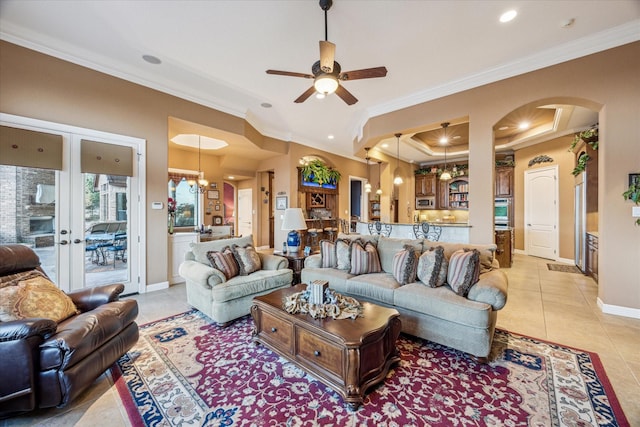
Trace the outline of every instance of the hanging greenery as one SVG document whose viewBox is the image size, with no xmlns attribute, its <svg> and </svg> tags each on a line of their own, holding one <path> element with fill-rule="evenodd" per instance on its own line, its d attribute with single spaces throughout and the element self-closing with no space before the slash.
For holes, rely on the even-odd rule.
<svg viewBox="0 0 640 427">
<path fill-rule="evenodd" d="M 573 169 L 572 173 L 575 177 L 586 169 L 586 164 L 591 158 L 588 154 L 584 153 L 579 157 L 575 168 Z"/>
<path fill-rule="evenodd" d="M 301 167 L 302 176 L 305 181 L 314 182 L 320 185 L 328 183 L 338 183 L 341 177 L 341 175 L 339 171 L 326 165 L 318 158 L 307 163 Z"/>
<path fill-rule="evenodd" d="M 598 136 L 598 125 L 596 124 L 590 128 L 581 132 L 576 134 L 568 150 L 569 152 L 573 151 L 578 144 L 582 141 L 588 145 L 594 150 L 598 150 L 599 139 Z"/>
<path fill-rule="evenodd" d="M 640 205 L 640 179 L 636 179 L 631 182 L 628 189 L 622 193 L 623 199 L 633 201 L 636 205 Z M 636 218 L 635 224 L 640 226 L 640 218 Z"/>
</svg>

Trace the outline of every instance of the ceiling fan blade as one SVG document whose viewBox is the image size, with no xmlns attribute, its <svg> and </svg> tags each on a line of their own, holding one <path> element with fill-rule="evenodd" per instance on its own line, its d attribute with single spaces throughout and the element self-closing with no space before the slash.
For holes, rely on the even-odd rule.
<svg viewBox="0 0 640 427">
<path fill-rule="evenodd" d="M 347 90 L 341 85 L 339 85 L 335 92 L 336 95 L 340 97 L 343 101 L 349 105 L 352 105 L 358 102 L 358 99 L 354 96 Z"/>
<path fill-rule="evenodd" d="M 266 70 L 266 73 L 269 74 L 287 76 L 295 77 L 299 77 L 313 79 L 314 75 L 301 73 L 284 71 L 274 70 L 268 69 L 270 70 Z"/>
<path fill-rule="evenodd" d="M 320 49 L 320 62 L 321 70 L 325 73 L 332 73 L 335 54 L 335 44 L 328 41 L 322 41 L 322 39 L 319 43 Z"/>
<path fill-rule="evenodd" d="M 293 101 L 296 103 L 301 103 L 305 101 L 314 93 L 315 93 L 315 88 L 316 87 L 312 86 L 302 94 L 296 99 Z"/>
<path fill-rule="evenodd" d="M 344 72 L 339 75 L 339 80 L 351 80 L 372 78 L 385 77 L 387 73 L 387 68 L 383 66 L 381 67 L 377 67 L 352 71 Z"/>
</svg>

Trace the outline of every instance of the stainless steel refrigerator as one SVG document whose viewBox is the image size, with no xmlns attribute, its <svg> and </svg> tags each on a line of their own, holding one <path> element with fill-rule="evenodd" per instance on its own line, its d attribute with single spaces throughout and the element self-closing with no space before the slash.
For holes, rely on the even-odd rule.
<svg viewBox="0 0 640 427">
<path fill-rule="evenodd" d="M 586 270 L 586 172 L 583 172 L 575 177 L 574 203 L 575 244 L 574 255 L 576 266 L 584 273 Z"/>
</svg>

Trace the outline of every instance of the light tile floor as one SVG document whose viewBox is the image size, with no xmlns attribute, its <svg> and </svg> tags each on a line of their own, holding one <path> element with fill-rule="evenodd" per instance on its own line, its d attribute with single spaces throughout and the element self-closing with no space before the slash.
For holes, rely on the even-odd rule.
<svg viewBox="0 0 640 427">
<path fill-rule="evenodd" d="M 509 277 L 509 293 L 507 306 L 498 313 L 498 327 L 516 333 L 598 353 L 630 424 L 640 426 L 640 332 L 640 320 L 604 314 L 597 307 L 597 283 L 584 275 L 549 271 L 547 267 L 548 260 L 520 255 L 516 255 L 513 268 L 505 270 Z M 110 376 L 102 375 L 93 386 L 67 408 L 39 410 L 27 415 L 0 421 L 0 426 L 24 426 L 28 425 L 55 426 L 130 426 Z M 169 289 L 136 296 L 140 307 L 139 323 L 142 324 L 188 310 L 184 285 L 176 285 Z"/>
</svg>

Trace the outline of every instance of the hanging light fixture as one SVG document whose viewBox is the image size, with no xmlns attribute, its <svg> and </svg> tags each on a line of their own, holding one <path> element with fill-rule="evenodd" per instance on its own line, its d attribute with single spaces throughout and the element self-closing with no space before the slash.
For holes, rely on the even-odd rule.
<svg viewBox="0 0 640 427">
<path fill-rule="evenodd" d="M 192 179 L 188 180 L 188 184 L 190 185 L 190 192 L 194 193 L 199 193 L 201 194 L 205 192 L 207 187 L 209 183 L 205 178 L 204 180 L 204 174 L 201 169 L 201 138 L 198 134 L 198 177 L 197 181 Z"/>
<path fill-rule="evenodd" d="M 394 171 L 394 179 L 393 181 L 394 185 L 399 185 L 403 184 L 403 180 L 401 176 L 399 164 L 399 142 L 400 136 L 403 134 L 399 133 L 396 133 L 395 135 L 397 139 L 397 165 L 395 170 Z"/>
<path fill-rule="evenodd" d="M 365 147 L 366 154 L 367 172 L 367 181 L 364 186 L 365 192 L 366 193 L 371 193 L 372 189 L 372 187 L 370 181 L 370 177 L 369 162 L 370 158 L 368 154 L 370 148 L 369 147 Z"/>
<path fill-rule="evenodd" d="M 441 125 L 444 130 L 444 136 L 440 140 L 441 143 L 444 144 L 445 150 L 445 164 L 444 169 L 441 175 L 440 176 L 440 180 L 445 181 L 449 180 L 451 179 L 451 175 L 447 169 L 447 148 L 448 140 L 446 136 L 446 130 L 450 123 L 449 122 L 445 122 L 441 124 Z"/>
<path fill-rule="evenodd" d="M 379 177 L 376 193 L 378 195 L 382 195 L 382 190 L 380 186 L 380 174 L 381 176 L 380 169 L 381 161 L 378 161 L 378 172 Z"/>
</svg>

